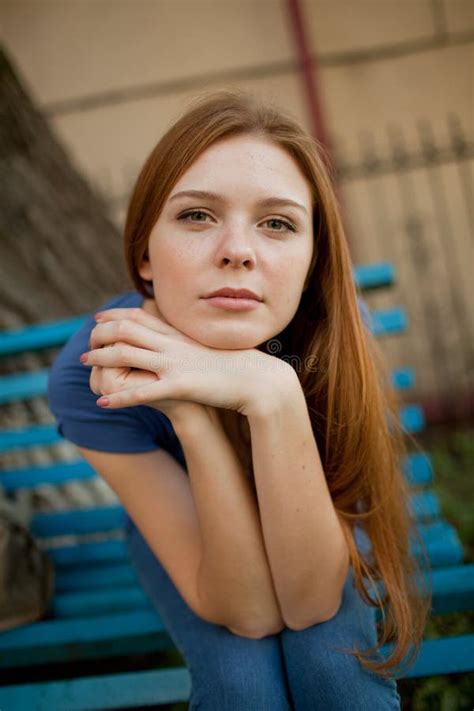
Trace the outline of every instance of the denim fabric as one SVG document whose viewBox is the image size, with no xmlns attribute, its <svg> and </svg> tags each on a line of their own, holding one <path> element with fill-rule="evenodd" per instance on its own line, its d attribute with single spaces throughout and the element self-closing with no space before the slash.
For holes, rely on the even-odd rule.
<svg viewBox="0 0 474 711">
<path fill-rule="evenodd" d="M 352 584 L 351 568 L 344 587 L 343 601 L 337 615 L 327 622 L 296 631 L 285 628 L 280 633 L 255 640 L 236 635 L 223 626 L 209 623 L 195 614 L 180 595 L 173 582 L 136 527 L 132 524 L 127 531 L 127 541 L 132 561 L 143 588 L 186 662 L 191 678 L 192 686 L 188 709 L 192 711 L 329 711 L 399 711 L 401 707 L 395 679 L 384 679 L 365 670 L 354 657 L 338 650 L 357 647 L 365 649 L 376 642 L 375 609 L 366 605 Z"/>
</svg>

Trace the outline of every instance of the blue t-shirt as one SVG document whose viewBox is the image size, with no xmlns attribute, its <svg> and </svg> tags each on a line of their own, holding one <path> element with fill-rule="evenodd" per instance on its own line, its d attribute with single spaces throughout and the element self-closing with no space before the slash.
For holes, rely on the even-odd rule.
<svg viewBox="0 0 474 711">
<path fill-rule="evenodd" d="M 48 397 L 49 407 L 55 418 L 57 431 L 68 440 L 79 446 L 107 452 L 144 452 L 164 448 L 187 470 L 183 450 L 169 419 L 162 411 L 143 405 L 113 409 L 101 408 L 95 404 L 99 396 L 92 392 L 89 383 L 92 366 L 83 365 L 79 359 L 81 354 L 89 350 L 89 336 L 96 323 L 92 314 L 82 326 L 68 341 L 62 348 L 51 366 L 48 382 Z M 143 297 L 137 291 L 130 291 L 114 297 L 100 306 L 97 310 L 103 310 L 111 308 L 129 308 L 143 305 Z M 128 529 L 132 526 L 132 520 L 126 514 L 125 525 Z"/>
<path fill-rule="evenodd" d="M 89 381 L 92 366 L 83 365 L 79 359 L 81 354 L 89 350 L 89 336 L 96 323 L 92 315 L 61 349 L 50 369 L 48 384 L 48 395 L 49 407 L 56 419 L 57 431 L 68 440 L 79 446 L 107 452 L 144 452 L 163 448 L 170 453 L 187 472 L 184 454 L 170 420 L 162 411 L 143 405 L 114 409 L 101 408 L 95 404 L 98 397 L 90 388 Z M 137 291 L 130 291 L 115 296 L 100 306 L 97 310 L 120 307 L 129 308 L 143 305 L 143 297 Z M 359 299 L 359 307 L 366 326 L 370 327 L 370 313 L 363 301 Z M 129 528 L 134 524 L 126 514 L 125 525 Z"/>
</svg>

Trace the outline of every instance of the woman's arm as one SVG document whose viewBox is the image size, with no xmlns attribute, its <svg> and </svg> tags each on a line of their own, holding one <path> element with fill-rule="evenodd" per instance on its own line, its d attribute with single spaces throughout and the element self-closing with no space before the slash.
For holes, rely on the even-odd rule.
<svg viewBox="0 0 474 711">
<path fill-rule="evenodd" d="M 258 501 L 252 496 L 247 479 L 225 433 L 208 420 L 192 418 L 180 431 L 207 548 L 202 566 L 202 588 L 221 607 L 226 602 L 236 616 L 242 611 L 250 625 L 269 620 L 272 629 L 280 624 L 280 611 L 286 624 L 296 628 L 327 619 L 337 611 L 348 567 L 349 557 L 344 531 L 332 503 L 313 434 L 303 391 L 294 370 L 285 362 L 254 349 L 219 353 L 196 342 L 148 314 L 133 310 L 134 319 L 125 318 L 124 309 L 105 312 L 107 322 L 98 324 L 91 335 L 92 350 L 87 355 L 89 364 L 99 366 L 107 372 L 126 370 L 122 379 L 113 378 L 106 388 L 107 396 L 96 403 L 116 408 L 148 403 L 159 409 L 177 401 L 193 402 L 212 408 L 234 409 L 249 419 L 254 474 Z M 224 371 L 213 368 L 181 371 L 182 358 L 201 365 L 209 358 L 212 365 L 217 357 L 233 367 Z M 152 382 L 144 385 L 128 383 L 130 369 L 152 371 Z M 168 366 L 163 370 L 163 355 Z"/>
<path fill-rule="evenodd" d="M 280 387 L 271 389 L 268 395 L 254 400 L 247 413 L 251 435 L 253 466 L 263 534 L 269 562 L 284 621 L 289 628 L 298 630 L 328 619 L 336 613 L 340 605 L 343 586 L 348 572 L 349 552 L 342 526 L 331 499 L 311 425 L 304 394 L 296 374 L 293 370 L 294 377 L 280 378 Z"/>
<path fill-rule="evenodd" d="M 203 553 L 198 573 L 198 592 L 208 608 L 214 610 L 214 617 L 235 632 L 244 636 L 259 637 L 279 632 L 285 625 L 281 615 L 265 550 L 256 499 L 249 480 L 226 433 L 213 408 L 202 408 L 202 413 L 194 412 L 192 417 L 173 417 L 172 422 L 183 449 L 201 529 Z"/>
</svg>

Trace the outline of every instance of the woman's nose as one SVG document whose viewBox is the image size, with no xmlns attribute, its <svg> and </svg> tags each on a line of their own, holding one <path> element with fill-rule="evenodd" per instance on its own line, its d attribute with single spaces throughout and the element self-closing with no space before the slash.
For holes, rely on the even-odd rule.
<svg viewBox="0 0 474 711">
<path fill-rule="evenodd" d="M 230 264 L 234 266 L 239 266 L 243 264 L 247 266 L 253 266 L 256 262 L 255 248 L 253 244 L 251 235 L 245 233 L 243 228 L 227 229 L 220 242 L 216 254 L 216 259 L 219 265 L 226 264 Z"/>
</svg>

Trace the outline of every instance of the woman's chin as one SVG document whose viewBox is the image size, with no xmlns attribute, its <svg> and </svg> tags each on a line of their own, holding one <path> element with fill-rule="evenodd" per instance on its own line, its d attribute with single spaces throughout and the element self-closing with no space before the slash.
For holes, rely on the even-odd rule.
<svg viewBox="0 0 474 711">
<path fill-rule="evenodd" d="M 235 350 L 252 349 L 263 343 L 269 337 L 267 328 L 263 334 L 261 329 L 242 324 L 219 323 L 202 320 L 198 318 L 190 319 L 189 316 L 185 319 L 179 318 L 175 319 L 169 318 L 167 322 L 186 336 L 206 347 L 224 350 Z"/>
<path fill-rule="evenodd" d="M 210 329 L 205 326 L 203 328 L 181 329 L 180 330 L 194 340 L 204 346 L 222 350 L 238 350 L 255 348 L 258 344 L 262 342 L 261 338 L 255 337 L 255 335 L 222 330 L 221 332 L 215 329 Z"/>
<path fill-rule="evenodd" d="M 197 336 L 191 336 L 197 341 L 207 347 L 223 350 L 239 350 L 255 348 L 257 344 L 254 339 L 245 339 L 233 337 L 232 336 L 212 337 L 208 335 L 196 337 Z"/>
</svg>

